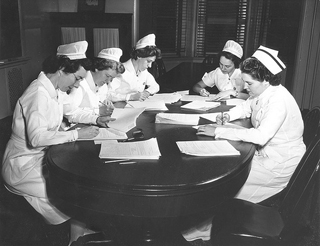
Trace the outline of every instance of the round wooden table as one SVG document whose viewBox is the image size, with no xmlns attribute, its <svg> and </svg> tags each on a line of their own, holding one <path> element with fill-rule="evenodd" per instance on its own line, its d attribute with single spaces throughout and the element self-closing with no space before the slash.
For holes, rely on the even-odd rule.
<svg viewBox="0 0 320 246">
<path fill-rule="evenodd" d="M 156 112 L 144 112 L 137 118 L 137 127 L 143 130 L 145 140 L 156 136 L 162 157 L 157 160 L 136 160 L 135 164 L 104 163 L 99 157 L 100 145 L 90 141 L 78 141 L 50 147 L 47 154 L 48 179 L 47 188 L 49 196 L 59 209 L 101 229 L 111 227 L 117 227 L 128 241 L 128 245 L 133 245 L 133 241 L 147 244 L 159 240 L 159 245 L 172 245 L 163 243 L 163 240 L 170 241 L 179 240 L 189 244 L 182 239 L 180 231 L 189 227 L 214 214 L 215 208 L 221 204 L 227 199 L 233 197 L 243 185 L 250 171 L 250 165 L 255 149 L 254 144 L 229 141 L 242 154 L 238 156 L 198 157 L 181 154 L 175 141 L 196 140 L 212 140 L 212 138 L 196 135 L 196 130 L 190 126 L 179 125 L 159 124 L 154 123 Z M 127 135 L 130 137 L 133 128 Z"/>
</svg>

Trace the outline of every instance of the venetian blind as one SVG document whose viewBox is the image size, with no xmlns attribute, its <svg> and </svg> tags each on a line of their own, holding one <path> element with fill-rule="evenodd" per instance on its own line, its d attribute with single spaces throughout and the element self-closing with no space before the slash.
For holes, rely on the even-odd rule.
<svg viewBox="0 0 320 246">
<path fill-rule="evenodd" d="M 195 55 L 198 56 L 203 56 L 220 52 L 226 41 L 230 39 L 235 40 L 243 46 L 244 45 L 246 29 L 247 5 L 247 0 L 199 0 L 198 5 L 198 10 L 197 25 L 198 23 L 196 42 L 197 40 Z"/>
</svg>

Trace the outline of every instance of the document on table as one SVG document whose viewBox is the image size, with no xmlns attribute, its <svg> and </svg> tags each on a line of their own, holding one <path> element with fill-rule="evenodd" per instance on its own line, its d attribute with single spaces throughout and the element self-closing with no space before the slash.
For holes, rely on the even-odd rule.
<svg viewBox="0 0 320 246">
<path fill-rule="evenodd" d="M 246 128 L 240 125 L 239 125 L 232 123 L 228 122 L 223 125 L 219 125 L 215 123 L 211 124 L 207 124 L 205 125 L 210 125 L 215 127 L 226 128 L 231 128 L 242 129 L 246 129 Z M 195 126 L 192 127 L 195 129 L 197 129 L 201 126 L 199 125 Z"/>
<path fill-rule="evenodd" d="M 113 129 L 120 130 L 118 131 L 126 132 L 130 130 L 136 126 L 136 120 L 139 115 L 146 109 L 143 108 L 115 108 L 112 113 L 111 117 L 117 119 L 108 123 L 108 126 Z"/>
<path fill-rule="evenodd" d="M 227 99 L 226 101 L 226 105 L 233 106 L 239 105 L 240 104 L 244 102 L 246 100 L 237 98 L 230 98 L 232 99 Z"/>
<path fill-rule="evenodd" d="M 240 155 L 240 152 L 233 147 L 227 140 L 217 140 L 213 141 L 180 141 L 176 142 L 180 151 L 181 152 L 189 155 L 198 156 L 223 156 Z"/>
<path fill-rule="evenodd" d="M 178 93 L 158 93 L 149 97 L 146 101 L 162 101 L 169 104 L 177 102 L 181 99 L 182 95 Z"/>
<path fill-rule="evenodd" d="M 99 156 L 100 158 L 133 159 L 158 159 L 161 155 L 156 138 L 152 138 L 144 141 L 130 142 L 122 142 L 114 143 L 106 142 L 102 142 Z"/>
<path fill-rule="evenodd" d="M 206 111 L 216 107 L 220 106 L 220 102 L 215 102 L 197 101 L 193 101 L 191 102 L 186 104 L 182 106 L 181 107 L 181 108 L 186 109 L 198 110 L 202 111 Z"/>
<path fill-rule="evenodd" d="M 125 132 L 119 131 L 115 129 L 107 128 L 99 128 L 99 133 L 96 137 L 88 139 L 77 139 L 77 141 L 88 140 L 123 140 L 128 138 Z"/>
<path fill-rule="evenodd" d="M 203 115 L 201 114 L 189 114 L 171 113 L 159 113 L 156 115 L 155 122 L 156 123 L 174 124 L 191 125 L 196 125 L 198 124 L 200 115 Z"/>
<path fill-rule="evenodd" d="M 163 100 L 152 101 L 152 100 L 149 101 L 147 100 L 143 101 L 129 101 L 125 107 L 128 108 L 145 108 L 146 111 L 155 110 L 159 110 L 164 111 L 168 110 L 168 109 L 165 104 Z"/>
<path fill-rule="evenodd" d="M 215 94 L 211 94 L 207 97 L 205 97 L 198 95 L 182 95 L 181 101 L 213 101 L 211 100 L 215 99 L 216 95 Z"/>
</svg>

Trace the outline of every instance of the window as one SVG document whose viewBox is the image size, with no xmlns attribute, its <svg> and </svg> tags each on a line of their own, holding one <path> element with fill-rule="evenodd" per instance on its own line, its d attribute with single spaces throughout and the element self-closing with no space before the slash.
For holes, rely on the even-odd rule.
<svg viewBox="0 0 320 246">
<path fill-rule="evenodd" d="M 208 54 L 215 54 L 221 51 L 226 41 L 230 39 L 237 41 L 240 45 L 244 46 L 246 29 L 247 7 L 247 0 L 199 0 L 198 7 L 198 11 L 197 24 L 198 22 L 196 40 L 197 38 L 195 56 L 204 56 Z"/>
<path fill-rule="evenodd" d="M 19 4 L 17 0 L 0 0 L 0 60 L 10 59 L 14 58 L 18 58 L 22 56 L 21 38 L 20 33 L 20 23 L 19 8 Z"/>
<path fill-rule="evenodd" d="M 226 41 L 232 39 L 243 45 L 245 40 L 247 11 L 247 0 L 200 0 L 196 1 L 192 0 L 140 0 L 139 28 L 140 38 L 150 33 L 155 33 L 157 46 L 160 47 L 164 56 L 171 56 L 182 57 L 191 53 L 186 50 L 193 50 L 194 56 L 203 57 L 208 54 L 214 54 L 220 52 Z"/>
</svg>

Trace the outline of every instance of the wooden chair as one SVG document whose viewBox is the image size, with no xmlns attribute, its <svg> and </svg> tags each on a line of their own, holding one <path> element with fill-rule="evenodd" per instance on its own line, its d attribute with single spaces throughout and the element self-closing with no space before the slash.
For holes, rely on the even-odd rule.
<svg viewBox="0 0 320 246">
<path fill-rule="evenodd" d="M 156 79 L 165 74 L 166 72 L 165 64 L 164 63 L 162 59 L 156 59 L 152 64 L 151 68 L 148 68 L 148 70 L 154 77 Z"/>
<path fill-rule="evenodd" d="M 317 131 L 320 123 L 320 107 L 318 106 L 316 106 L 310 110 L 305 116 L 303 119 L 304 121 L 304 129 L 303 138 L 304 142 L 306 145 L 307 148 L 310 144 L 315 135 L 319 134 L 318 133 Z"/>
<path fill-rule="evenodd" d="M 318 196 L 320 191 L 312 189 L 319 178 L 320 152 L 320 136 L 318 135 L 310 145 L 299 164 L 295 174 L 290 180 L 285 194 L 279 208 L 269 207 L 238 199 L 232 199 L 222 206 L 222 209 L 214 219 L 213 224 L 211 237 L 212 245 L 256 245 L 290 245 L 290 240 L 295 240 L 295 235 L 299 235 L 302 233 L 297 233 L 300 228 L 299 221 L 305 209 L 311 193 L 313 198 Z"/>
<path fill-rule="evenodd" d="M 320 118 L 320 107 L 316 106 L 316 107 L 312 108 L 309 112 L 305 114 L 303 118 L 304 124 L 304 128 L 303 139 L 306 146 L 308 148 L 311 142 L 316 136 L 319 132 Z M 277 194 L 259 203 L 260 204 L 266 206 L 280 207 L 279 206 L 280 204 L 286 191 L 286 189 L 284 189 L 284 190 Z"/>
</svg>

